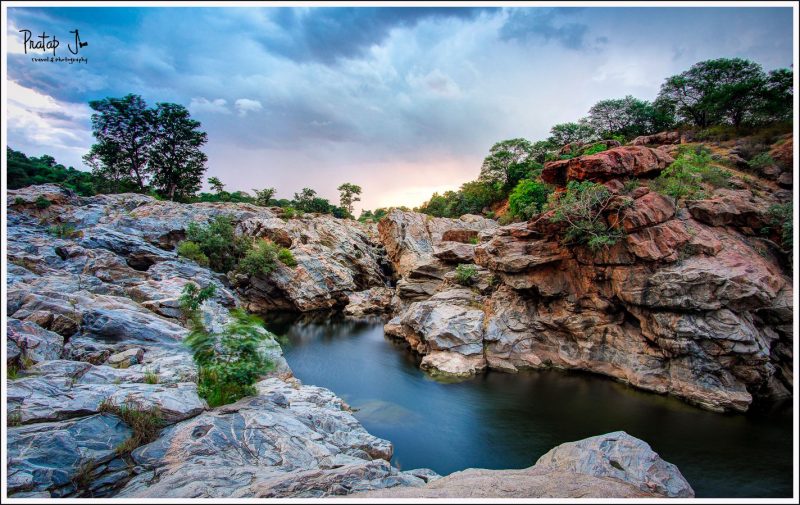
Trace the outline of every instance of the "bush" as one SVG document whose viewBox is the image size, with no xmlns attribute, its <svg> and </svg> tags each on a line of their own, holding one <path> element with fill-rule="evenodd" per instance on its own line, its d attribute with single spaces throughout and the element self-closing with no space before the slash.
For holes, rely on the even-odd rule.
<svg viewBox="0 0 800 505">
<path fill-rule="evenodd" d="M 748 163 L 751 168 L 756 169 L 760 169 L 774 165 L 775 161 L 769 154 L 765 152 L 757 155 L 752 158 Z"/>
<path fill-rule="evenodd" d="M 731 174 L 727 171 L 711 165 L 711 156 L 709 151 L 703 148 L 693 149 L 680 149 L 676 159 L 670 166 L 663 170 L 659 177 L 655 179 L 651 185 L 652 189 L 673 198 L 677 204 L 680 199 L 701 199 L 707 196 L 701 183 L 707 183 L 714 187 L 728 187 Z"/>
<path fill-rule="evenodd" d="M 160 430 L 165 424 L 161 411 L 156 407 L 147 408 L 129 396 L 122 404 L 116 405 L 108 399 L 101 402 L 97 412 L 114 414 L 132 429 L 133 433 L 129 439 L 116 448 L 118 455 L 127 454 L 140 446 L 151 442 L 156 439 Z"/>
<path fill-rule="evenodd" d="M 604 185 L 588 181 L 570 181 L 565 191 L 559 195 L 552 195 L 549 202 L 549 208 L 553 211 L 552 222 L 568 224 L 562 241 L 566 244 L 585 244 L 593 251 L 613 245 L 625 234 L 622 230 L 610 228 L 606 223 L 603 214 L 609 207 L 615 196 Z"/>
<path fill-rule="evenodd" d="M 273 365 L 258 348 L 270 335 L 263 327 L 263 321 L 240 310 L 231 311 L 232 320 L 221 333 L 212 333 L 205 328 L 197 316 L 193 319 L 192 330 L 185 341 L 192 351 L 194 360 L 198 367 L 198 394 L 207 401 L 211 407 L 232 403 L 244 397 L 256 394 L 256 390 L 253 384 L 264 374 L 272 369 Z"/>
<path fill-rule="evenodd" d="M 159 378 L 158 374 L 150 370 L 146 370 L 144 376 L 144 382 L 147 384 L 158 384 L 159 382 Z"/>
<path fill-rule="evenodd" d="M 14 205 L 23 205 L 27 202 L 21 197 L 15 197 L 14 201 Z"/>
<path fill-rule="evenodd" d="M 477 268 L 475 265 L 467 264 L 459 264 L 456 268 L 455 272 L 456 274 L 456 282 L 461 285 L 467 286 L 472 284 L 477 273 Z"/>
<path fill-rule="evenodd" d="M 509 211 L 515 216 L 524 219 L 529 219 L 533 216 L 540 213 L 547 202 L 548 197 L 552 190 L 548 185 L 540 181 L 526 179 L 522 179 L 512 191 L 509 197 Z"/>
<path fill-rule="evenodd" d="M 294 257 L 292 253 L 289 249 L 285 248 L 281 248 L 278 252 L 278 260 L 285 265 L 289 267 L 293 267 L 297 266 L 297 262 Z"/>
<path fill-rule="evenodd" d="M 184 285 L 179 301 L 182 310 L 187 313 L 190 313 L 197 310 L 202 303 L 214 296 L 216 289 L 215 285 L 209 283 L 206 287 L 199 289 L 196 284 L 191 283 Z"/>
<path fill-rule="evenodd" d="M 276 244 L 267 240 L 257 240 L 241 260 L 237 266 L 237 270 L 250 276 L 263 275 L 268 275 L 277 268 L 279 248 Z"/>
<path fill-rule="evenodd" d="M 607 146 L 602 143 L 598 143 L 591 146 L 584 151 L 583 151 L 582 155 L 590 155 L 598 153 L 607 150 Z"/>
<path fill-rule="evenodd" d="M 178 246 L 177 251 L 178 255 L 192 260 L 203 266 L 209 266 L 209 259 L 202 251 L 199 245 L 192 241 L 187 240 L 181 242 Z"/>
<path fill-rule="evenodd" d="M 234 233 L 233 218 L 229 216 L 217 216 L 204 226 L 194 223 L 190 223 L 186 231 L 187 240 L 196 244 L 197 247 L 189 246 L 191 253 L 200 259 L 198 263 L 202 262 L 202 256 L 195 253 L 198 249 L 207 259 L 207 264 L 212 270 L 225 273 L 233 269 L 238 261 L 245 253 L 249 246 L 248 241 L 242 237 L 237 237 Z"/>
<path fill-rule="evenodd" d="M 43 196 L 40 195 L 34 202 L 37 208 L 41 209 L 45 209 L 49 208 L 52 204 L 53 203 Z"/>
<path fill-rule="evenodd" d="M 791 203 L 779 204 L 773 205 L 767 210 L 771 219 L 770 223 L 773 229 L 777 230 L 781 238 L 781 247 L 791 255 L 793 247 L 793 209 Z"/>
<path fill-rule="evenodd" d="M 79 237 L 82 235 L 82 232 L 76 230 L 72 224 L 66 223 L 61 223 L 59 224 L 50 226 L 48 229 L 48 233 L 55 236 L 59 238 L 65 239 Z"/>
</svg>

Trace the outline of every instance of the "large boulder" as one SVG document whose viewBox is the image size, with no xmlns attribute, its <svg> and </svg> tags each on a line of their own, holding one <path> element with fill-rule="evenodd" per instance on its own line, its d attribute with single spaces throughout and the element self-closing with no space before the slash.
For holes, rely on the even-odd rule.
<svg viewBox="0 0 800 505">
<path fill-rule="evenodd" d="M 419 488 L 406 488 L 402 487 L 359 493 L 356 497 L 373 499 L 380 498 L 455 499 L 462 498 L 481 499 L 500 498 L 511 499 L 536 498 L 694 498 L 694 492 L 676 466 L 663 460 L 645 442 L 620 431 L 563 444 L 546 453 L 531 467 L 520 470 L 495 470 L 469 469 L 451 474 Z"/>
<path fill-rule="evenodd" d="M 664 131 L 652 135 L 640 136 L 636 137 L 631 143 L 631 145 L 636 146 L 667 145 L 680 144 L 681 140 L 680 132 L 676 131 Z"/>
<path fill-rule="evenodd" d="M 662 170 L 674 161 L 671 156 L 662 151 L 642 146 L 624 146 L 614 148 L 598 153 L 565 160 L 560 160 L 546 163 L 541 176 L 546 183 L 564 186 L 569 180 L 581 181 L 588 180 L 598 182 L 629 177 L 638 177 L 658 174 Z"/>
</svg>

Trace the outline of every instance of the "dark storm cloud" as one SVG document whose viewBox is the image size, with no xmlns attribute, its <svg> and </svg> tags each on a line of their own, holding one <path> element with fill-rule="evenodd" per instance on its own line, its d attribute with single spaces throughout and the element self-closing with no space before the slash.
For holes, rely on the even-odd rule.
<svg viewBox="0 0 800 505">
<path fill-rule="evenodd" d="M 569 8 L 547 9 L 523 9 L 509 8 L 510 16 L 500 32 L 501 39 L 510 40 L 519 40 L 525 42 L 532 40 L 556 41 L 566 48 L 576 50 L 584 48 L 586 35 L 589 29 L 587 24 L 569 21 L 570 16 L 577 14 L 584 9 Z"/>
</svg>

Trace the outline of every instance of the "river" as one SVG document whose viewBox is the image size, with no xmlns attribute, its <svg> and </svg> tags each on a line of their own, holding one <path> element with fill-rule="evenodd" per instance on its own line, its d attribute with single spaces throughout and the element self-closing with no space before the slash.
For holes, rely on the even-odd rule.
<svg viewBox="0 0 800 505">
<path fill-rule="evenodd" d="M 533 464 L 540 456 L 558 444 L 621 429 L 645 441 L 666 460 L 677 465 L 699 497 L 792 497 L 792 414 L 790 402 L 759 409 L 747 414 L 722 414 L 706 411 L 671 397 L 643 392 L 621 383 L 593 374 L 549 370 L 510 374 L 491 371 L 464 382 L 448 383 L 434 380 L 418 368 L 420 358 L 404 344 L 385 337 L 381 320 L 354 320 L 331 314 L 312 316 L 268 314 L 267 328 L 284 339 L 284 353 L 289 364 L 301 382 L 329 388 L 357 410 L 354 415 L 370 433 L 391 441 L 395 446 L 393 464 L 402 469 L 428 467 L 443 475 L 470 467 L 497 469 L 525 468 Z"/>
</svg>

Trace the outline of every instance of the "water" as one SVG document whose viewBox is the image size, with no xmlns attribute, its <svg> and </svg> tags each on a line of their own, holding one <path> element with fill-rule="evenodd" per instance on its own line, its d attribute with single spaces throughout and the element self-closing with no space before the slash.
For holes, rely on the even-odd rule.
<svg viewBox="0 0 800 505">
<path fill-rule="evenodd" d="M 296 376 L 305 383 L 329 388 L 359 411 L 354 414 L 370 433 L 394 442 L 394 464 L 402 469 L 428 467 L 443 475 L 470 467 L 504 469 L 528 467 L 547 451 L 558 444 L 621 429 L 648 442 L 664 459 L 678 466 L 699 497 L 792 497 L 792 427 L 791 404 L 785 404 L 745 415 L 711 413 L 666 396 L 642 392 L 617 382 L 596 375 L 555 371 L 535 371 L 513 375 L 493 371 L 460 383 L 443 383 L 432 379 L 418 368 L 420 357 L 409 351 L 405 345 L 384 336 L 381 320 L 356 321 L 333 315 L 311 316 L 270 315 L 268 329 L 285 337 L 284 354 Z"/>
</svg>

